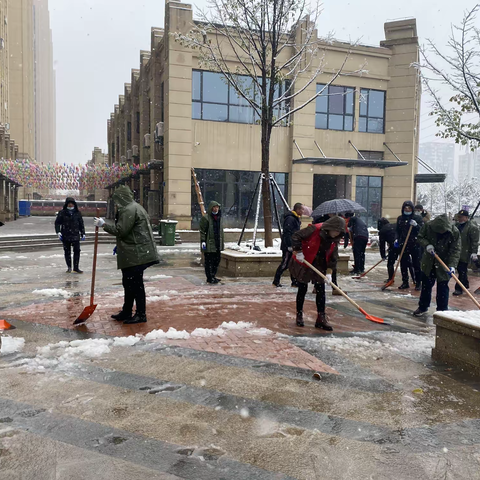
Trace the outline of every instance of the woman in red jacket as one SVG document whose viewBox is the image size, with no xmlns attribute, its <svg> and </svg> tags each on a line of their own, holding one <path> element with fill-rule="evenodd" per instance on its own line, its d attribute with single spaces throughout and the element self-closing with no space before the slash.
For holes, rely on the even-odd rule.
<svg viewBox="0 0 480 480">
<path fill-rule="evenodd" d="M 305 259 L 326 276 L 328 285 L 330 285 L 332 279 L 331 275 L 337 264 L 338 256 L 338 244 L 345 236 L 345 219 L 335 216 L 321 224 L 311 225 L 293 234 L 292 239 L 293 250 L 296 254 L 290 264 L 290 272 L 297 279 L 298 289 L 296 302 L 297 308 L 296 324 L 300 327 L 304 327 L 303 314 L 303 306 L 309 283 L 314 282 L 316 291 L 317 317 L 315 327 L 329 331 L 333 330 L 326 317 L 325 310 L 325 283 L 323 279 L 303 263 Z"/>
</svg>

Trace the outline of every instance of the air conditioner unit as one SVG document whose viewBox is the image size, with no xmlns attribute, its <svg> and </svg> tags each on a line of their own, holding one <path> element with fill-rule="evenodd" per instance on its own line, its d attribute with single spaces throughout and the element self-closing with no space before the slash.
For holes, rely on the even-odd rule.
<svg viewBox="0 0 480 480">
<path fill-rule="evenodd" d="M 122 165 L 126 163 L 126 158 L 125 156 L 121 156 L 120 158 L 120 162 Z"/>
<path fill-rule="evenodd" d="M 127 150 L 127 160 L 132 160 L 132 150 Z"/>
<path fill-rule="evenodd" d="M 132 153 L 134 157 L 138 157 L 139 155 L 139 147 L 137 145 L 133 145 L 132 149 Z"/>
<path fill-rule="evenodd" d="M 156 140 L 159 138 L 164 136 L 164 122 L 160 122 L 156 124 L 155 131 L 155 136 Z"/>
<path fill-rule="evenodd" d="M 150 148 L 150 135 L 149 133 L 144 136 L 144 147 L 146 148 Z"/>
</svg>

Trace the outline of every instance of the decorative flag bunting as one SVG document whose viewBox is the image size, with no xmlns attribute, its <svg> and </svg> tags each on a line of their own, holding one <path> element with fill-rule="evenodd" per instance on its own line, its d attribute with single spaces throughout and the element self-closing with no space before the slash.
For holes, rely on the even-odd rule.
<svg viewBox="0 0 480 480">
<path fill-rule="evenodd" d="M 13 160 L 1 158 L 0 161 L 0 173 L 15 182 L 25 187 L 32 187 L 42 189 L 77 190 L 86 190 L 101 189 L 116 182 L 122 178 L 136 174 L 141 166 L 137 165 L 114 166 L 98 165 L 72 165 L 62 164 L 48 165 L 25 159 Z"/>
</svg>

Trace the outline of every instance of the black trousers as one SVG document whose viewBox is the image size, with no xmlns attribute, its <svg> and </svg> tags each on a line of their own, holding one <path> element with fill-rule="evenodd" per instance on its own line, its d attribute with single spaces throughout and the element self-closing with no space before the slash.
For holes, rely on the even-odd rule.
<svg viewBox="0 0 480 480">
<path fill-rule="evenodd" d="M 429 276 L 422 272 L 421 283 L 422 283 L 422 287 L 419 304 L 419 308 L 423 311 L 428 310 L 431 302 L 432 289 L 436 281 L 436 271 L 433 267 Z M 437 307 L 437 311 L 444 311 L 448 310 L 449 290 L 448 281 L 441 281 L 443 282 L 438 282 L 436 299 Z"/>
<path fill-rule="evenodd" d="M 466 262 L 459 262 L 457 269 L 458 271 L 458 277 L 460 281 L 467 289 L 469 288 L 468 269 L 468 263 Z M 455 290 L 459 292 L 463 292 L 463 291 L 459 285 L 455 282 Z"/>
<path fill-rule="evenodd" d="M 288 268 L 291 259 L 294 253 L 287 250 L 286 250 L 282 252 L 282 261 L 278 268 L 277 269 L 274 279 L 273 283 L 275 284 L 279 284 L 282 275 Z M 290 274 L 292 283 L 296 282 L 295 281 L 295 280 L 292 275 L 291 276 Z"/>
<path fill-rule="evenodd" d="M 64 240 L 63 242 L 64 254 L 67 267 L 71 270 L 72 266 L 71 251 L 73 246 L 73 266 L 74 270 L 78 270 L 79 266 L 80 254 L 81 251 L 80 246 L 80 241 L 68 241 Z"/>
<path fill-rule="evenodd" d="M 393 247 L 390 247 L 388 252 L 387 261 L 388 279 L 391 280 L 394 274 L 395 264 L 397 260 L 398 256 L 398 250 L 392 246 Z"/>
<path fill-rule="evenodd" d="M 204 253 L 205 263 L 205 270 L 207 281 L 212 281 L 216 276 L 220 262 L 221 258 L 221 254 L 220 250 L 215 252 Z"/>
<path fill-rule="evenodd" d="M 365 269 L 365 252 L 368 241 L 368 238 L 359 237 L 354 239 L 353 247 L 352 248 L 354 259 L 354 270 L 359 273 L 363 273 Z"/>
<path fill-rule="evenodd" d="M 326 302 L 325 295 L 325 283 L 315 283 L 317 313 L 325 313 L 325 306 Z M 303 310 L 304 303 L 308 288 L 308 284 L 298 282 L 298 288 L 296 302 L 297 312 L 302 312 Z"/>
<path fill-rule="evenodd" d="M 134 302 L 136 305 L 136 313 L 140 315 L 146 315 L 146 299 L 143 275 L 146 268 L 148 268 L 149 264 L 145 265 L 141 265 L 122 269 L 122 284 L 124 288 L 124 299 L 123 312 L 130 315 L 132 313 Z"/>
<path fill-rule="evenodd" d="M 405 283 L 409 283 L 409 268 L 411 264 L 413 270 L 413 274 L 412 279 L 416 285 L 419 285 L 421 280 L 422 276 L 420 265 L 421 259 L 421 249 L 419 245 L 416 244 L 411 246 L 407 246 L 402 257 L 400 268 L 401 266 L 402 282 Z"/>
</svg>

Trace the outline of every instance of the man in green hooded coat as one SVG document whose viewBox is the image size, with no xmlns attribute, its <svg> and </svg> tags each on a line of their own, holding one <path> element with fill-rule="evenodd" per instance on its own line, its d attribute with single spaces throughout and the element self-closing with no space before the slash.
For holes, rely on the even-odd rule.
<svg viewBox="0 0 480 480">
<path fill-rule="evenodd" d="M 117 268 L 122 270 L 122 282 L 124 289 L 124 304 L 121 312 L 111 317 L 126 324 L 133 324 L 146 322 L 146 300 L 143 276 L 145 269 L 159 262 L 157 249 L 155 243 L 149 217 L 143 207 L 134 201 L 133 193 L 128 186 L 119 186 L 115 191 L 112 198 L 117 208 L 117 212 L 114 224 L 106 223 L 103 218 L 94 218 L 94 225 L 115 236 L 117 241 L 116 251 L 117 257 Z M 132 318 L 133 304 L 136 303 L 136 313 Z"/>
<path fill-rule="evenodd" d="M 216 284 L 221 281 L 216 276 L 221 257 L 221 251 L 224 250 L 224 235 L 222 215 L 220 208 L 220 204 L 212 200 L 209 204 L 207 212 L 202 218 L 199 225 L 201 248 L 204 253 L 205 261 L 205 271 L 207 279 L 207 283 L 212 284 Z"/>
<path fill-rule="evenodd" d="M 443 311 L 448 310 L 449 290 L 448 283 L 459 262 L 461 250 L 461 240 L 460 233 L 456 227 L 451 223 L 446 214 L 437 217 L 433 220 L 423 225 L 418 236 L 418 242 L 425 250 L 422 259 L 421 272 L 422 270 L 422 287 L 418 309 L 413 314 L 420 317 L 426 314 L 431 302 L 432 288 L 438 280 L 436 297 L 437 307 L 437 311 Z M 435 258 L 436 253 L 447 266 L 450 272 L 448 272 L 444 269 Z"/>
</svg>

